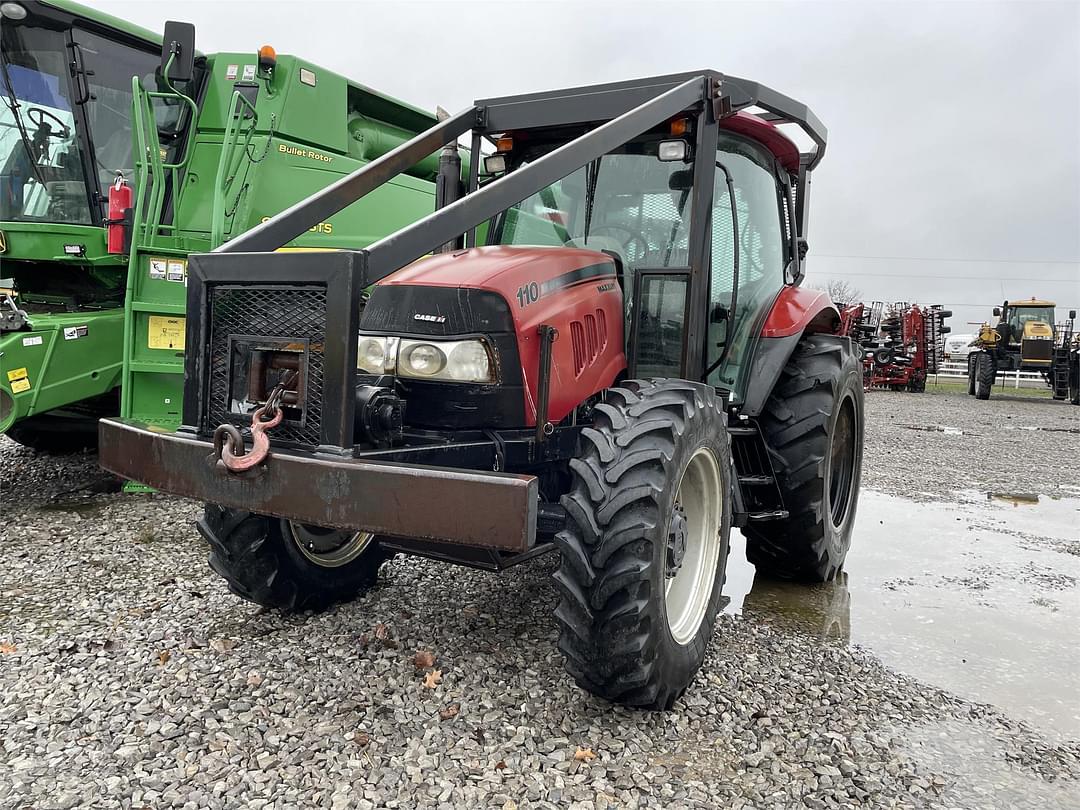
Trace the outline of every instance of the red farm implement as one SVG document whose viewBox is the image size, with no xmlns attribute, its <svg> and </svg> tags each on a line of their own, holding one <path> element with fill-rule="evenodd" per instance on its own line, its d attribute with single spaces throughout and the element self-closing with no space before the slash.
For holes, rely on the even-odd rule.
<svg viewBox="0 0 1080 810">
<path fill-rule="evenodd" d="M 942 338 L 951 331 L 943 322 L 953 314 L 939 305 L 921 306 L 904 302 L 888 304 L 876 301 L 870 306 L 860 303 L 844 307 L 841 314 L 841 333 L 852 336 L 863 349 L 864 386 L 868 390 L 875 388 L 921 392 L 925 390 L 927 376 L 937 372 L 943 360 Z"/>
</svg>

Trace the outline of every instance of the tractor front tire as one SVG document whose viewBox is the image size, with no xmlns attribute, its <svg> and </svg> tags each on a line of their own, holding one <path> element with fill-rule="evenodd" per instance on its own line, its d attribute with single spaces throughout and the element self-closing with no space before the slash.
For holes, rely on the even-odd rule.
<svg viewBox="0 0 1080 810">
<path fill-rule="evenodd" d="M 274 517 L 208 504 L 196 527 L 210 545 L 209 566 L 226 581 L 231 592 L 244 599 L 266 607 L 289 612 L 324 609 L 335 603 L 352 599 L 376 584 L 379 566 L 390 556 L 381 549 L 376 538 L 367 533 L 341 532 L 300 524 Z"/>
<path fill-rule="evenodd" d="M 720 605 L 731 523 L 731 451 L 723 403 L 711 387 L 679 380 L 627 381 L 605 392 L 604 401 L 594 407 L 594 422 L 582 431 L 578 455 L 570 463 L 573 485 L 561 501 L 569 519 L 556 539 L 561 561 L 554 577 L 561 597 L 556 613 L 566 668 L 580 687 L 604 699 L 634 707 L 667 710 L 684 693 L 702 663 Z"/>
<path fill-rule="evenodd" d="M 975 361 L 974 386 L 974 396 L 980 400 L 989 400 L 996 377 L 996 364 L 991 354 L 985 351 L 981 351 L 977 355 Z"/>
<path fill-rule="evenodd" d="M 857 505 L 862 460 L 864 425 L 864 399 L 857 353 L 847 338 L 830 335 L 808 335 L 801 340 L 777 382 L 757 423 L 768 448 L 788 518 L 750 523 L 742 530 L 747 540 L 747 557 L 760 573 L 782 579 L 810 582 L 831 581 L 841 569 L 848 550 Z"/>
<path fill-rule="evenodd" d="M 976 365 L 977 353 L 969 353 L 967 357 L 968 385 L 967 393 L 971 396 L 975 396 L 976 386 Z"/>
</svg>

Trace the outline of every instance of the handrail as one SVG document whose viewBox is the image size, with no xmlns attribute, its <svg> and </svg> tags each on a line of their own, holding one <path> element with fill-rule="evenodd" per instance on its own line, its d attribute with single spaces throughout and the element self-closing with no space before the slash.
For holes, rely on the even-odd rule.
<svg viewBox="0 0 1080 810">
<path fill-rule="evenodd" d="M 172 231 L 176 226 L 161 223 L 166 191 L 166 172 L 170 173 L 174 195 L 179 189 L 180 174 L 190 162 L 198 112 L 198 107 L 194 100 L 179 91 L 166 79 L 170 92 L 145 90 L 138 76 L 132 76 L 132 96 L 135 173 L 135 190 L 136 200 L 133 221 L 133 241 L 138 244 L 149 244 L 163 230 Z M 179 100 L 187 106 L 190 115 L 182 157 L 179 162 L 169 163 L 162 158 L 160 142 L 152 104 L 154 98 Z M 174 56 L 172 54 L 164 70 L 166 77 Z"/>
<path fill-rule="evenodd" d="M 225 221 L 235 213 L 236 205 L 231 212 L 226 210 L 226 198 L 239 172 L 244 156 L 248 155 L 253 136 L 257 128 L 258 118 L 256 107 L 244 96 L 238 90 L 234 90 L 229 108 L 231 112 L 223 138 L 215 180 L 215 188 L 211 229 L 211 250 L 225 242 L 226 232 Z M 238 159 L 236 159 L 238 145 L 240 141 L 241 123 L 246 120 L 250 120 L 251 124 L 247 129 Z M 246 116 L 247 110 L 251 113 L 250 117 Z"/>
</svg>

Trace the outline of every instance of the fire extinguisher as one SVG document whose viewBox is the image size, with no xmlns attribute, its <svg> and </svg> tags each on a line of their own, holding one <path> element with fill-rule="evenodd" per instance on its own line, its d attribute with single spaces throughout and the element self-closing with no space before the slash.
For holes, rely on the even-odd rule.
<svg viewBox="0 0 1080 810">
<path fill-rule="evenodd" d="M 107 253 L 112 254 L 123 254 L 128 252 L 130 245 L 130 233 L 132 225 L 132 189 L 122 174 L 117 174 L 115 182 L 110 186 L 108 194 L 108 217 L 105 221 L 107 232 Z"/>
</svg>

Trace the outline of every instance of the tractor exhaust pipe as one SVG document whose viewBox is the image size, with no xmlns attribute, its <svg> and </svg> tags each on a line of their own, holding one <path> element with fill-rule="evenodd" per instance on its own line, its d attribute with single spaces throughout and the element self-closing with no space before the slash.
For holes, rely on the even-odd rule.
<svg viewBox="0 0 1080 810">
<path fill-rule="evenodd" d="M 440 153 L 436 181 L 436 192 L 435 207 L 437 211 L 462 197 L 461 168 L 462 163 L 456 139 L 443 147 Z M 435 248 L 435 253 L 446 253 L 461 249 L 463 245 L 463 236 L 459 236 Z M 440 121 L 450 116 L 440 107 L 438 113 Z"/>
</svg>

